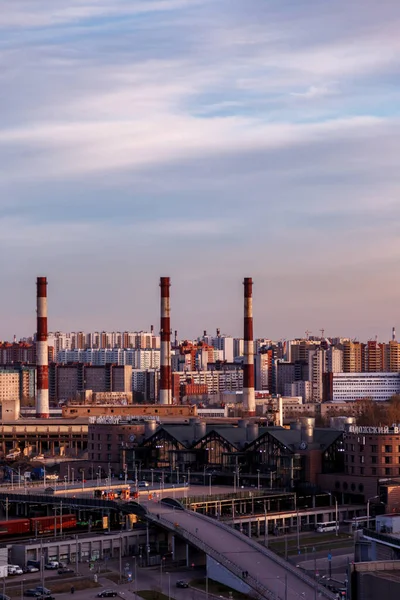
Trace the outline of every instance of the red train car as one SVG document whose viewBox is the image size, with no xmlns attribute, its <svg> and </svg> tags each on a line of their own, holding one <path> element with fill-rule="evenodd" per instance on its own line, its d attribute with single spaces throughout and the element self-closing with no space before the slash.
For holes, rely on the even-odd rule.
<svg viewBox="0 0 400 600">
<path fill-rule="evenodd" d="M 50 516 L 38 517 L 30 519 L 31 525 L 31 532 L 34 533 L 41 534 L 39 533 L 54 532 L 55 525 L 58 532 L 61 528 L 60 515 L 57 515 L 56 518 L 54 516 Z M 68 529 L 75 528 L 77 524 L 76 516 L 71 514 L 62 515 L 62 526 L 63 530 Z"/>
<path fill-rule="evenodd" d="M 14 519 L 6 521 L 0 521 L 0 536 L 4 535 L 8 535 L 28 533 L 31 531 L 30 522 L 31 520 L 27 518 L 21 519 Z"/>
</svg>

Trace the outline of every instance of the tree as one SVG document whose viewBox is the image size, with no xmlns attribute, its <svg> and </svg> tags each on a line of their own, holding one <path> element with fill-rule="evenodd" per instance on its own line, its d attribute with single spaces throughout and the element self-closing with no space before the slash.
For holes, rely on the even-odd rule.
<svg viewBox="0 0 400 600">
<path fill-rule="evenodd" d="M 381 426 L 388 425 L 390 420 L 387 409 L 378 402 L 375 401 L 371 398 L 366 398 L 361 400 L 358 404 L 358 411 L 357 424 L 366 426 L 371 425 L 379 425 Z"/>
</svg>

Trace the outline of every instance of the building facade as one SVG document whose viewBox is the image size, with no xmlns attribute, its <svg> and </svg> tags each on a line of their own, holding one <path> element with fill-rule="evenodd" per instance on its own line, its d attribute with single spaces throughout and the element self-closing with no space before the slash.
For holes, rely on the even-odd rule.
<svg viewBox="0 0 400 600">
<path fill-rule="evenodd" d="M 377 401 L 388 401 L 392 396 L 400 393 L 400 373 L 332 373 L 329 378 L 329 383 L 330 387 L 328 399 L 334 402 L 349 402 L 359 400 L 365 398 L 371 398 Z"/>
</svg>

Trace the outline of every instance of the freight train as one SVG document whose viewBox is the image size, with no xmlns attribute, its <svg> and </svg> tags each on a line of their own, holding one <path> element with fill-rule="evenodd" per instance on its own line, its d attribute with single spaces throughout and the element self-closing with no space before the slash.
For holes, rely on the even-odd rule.
<svg viewBox="0 0 400 600">
<path fill-rule="evenodd" d="M 56 517 L 52 516 L 47 516 L 31 518 L 14 519 L 6 521 L 0 521 L 0 536 L 4 535 L 14 535 L 30 533 L 37 535 L 52 532 L 61 530 L 61 519 L 62 521 L 62 529 L 74 529 L 77 525 L 76 515 L 67 514 L 60 517 L 58 514 Z"/>
</svg>

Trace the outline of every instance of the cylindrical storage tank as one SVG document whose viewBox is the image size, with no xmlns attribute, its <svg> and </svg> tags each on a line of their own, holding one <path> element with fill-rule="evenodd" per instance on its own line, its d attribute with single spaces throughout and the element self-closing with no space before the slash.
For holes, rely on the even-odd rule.
<svg viewBox="0 0 400 600">
<path fill-rule="evenodd" d="M 198 440 L 205 436 L 206 434 L 206 422 L 202 421 L 198 421 L 195 425 L 195 439 Z"/>
<path fill-rule="evenodd" d="M 246 419 L 240 419 L 238 422 L 238 427 L 241 428 L 247 428 L 249 421 Z"/>
<path fill-rule="evenodd" d="M 300 420 L 301 425 L 302 439 L 303 440 L 309 443 L 313 442 L 313 436 L 315 424 L 315 418 L 309 417 L 302 417 Z"/>
<path fill-rule="evenodd" d="M 301 425 L 300 421 L 295 421 L 290 423 L 290 428 L 291 430 L 295 430 L 300 431 L 301 429 Z"/>
<path fill-rule="evenodd" d="M 351 425 L 356 423 L 356 419 L 355 417 L 343 416 L 338 416 L 334 417 L 330 417 L 330 428 L 342 431 L 344 431 L 346 425 Z"/>
<path fill-rule="evenodd" d="M 195 417 L 191 417 L 190 419 L 189 417 L 189 425 L 193 426 L 200 422 L 200 419 Z"/>
<path fill-rule="evenodd" d="M 156 431 L 157 427 L 158 426 L 156 421 L 149 421 L 145 423 L 145 438 L 147 438 L 151 436 Z"/>
<path fill-rule="evenodd" d="M 257 423 L 249 423 L 246 430 L 247 433 L 246 438 L 248 442 L 253 442 L 258 437 L 259 433 L 259 427 Z"/>
</svg>

